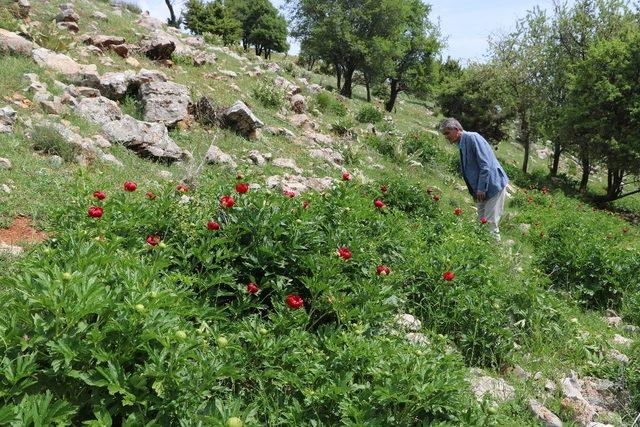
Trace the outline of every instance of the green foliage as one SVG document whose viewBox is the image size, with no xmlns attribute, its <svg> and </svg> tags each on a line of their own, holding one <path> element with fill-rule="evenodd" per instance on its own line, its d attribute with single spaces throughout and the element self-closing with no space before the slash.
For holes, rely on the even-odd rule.
<svg viewBox="0 0 640 427">
<path fill-rule="evenodd" d="M 41 47 L 49 49 L 58 52 L 64 52 L 68 51 L 74 42 L 73 36 L 68 30 L 59 30 L 54 19 L 47 23 L 42 23 L 36 24 L 32 23 L 28 24 L 20 24 L 20 31 L 26 35 L 26 37 Z"/>
<path fill-rule="evenodd" d="M 315 96 L 315 100 L 318 109 L 322 112 L 327 112 L 333 114 L 337 116 L 342 117 L 346 116 L 348 112 L 346 106 L 334 95 L 330 93 L 324 91 L 319 93 Z"/>
<path fill-rule="evenodd" d="M 12 32 L 18 32 L 20 29 L 20 25 L 18 20 L 8 7 L 2 7 L 0 10 L 0 28 L 2 28 Z"/>
<path fill-rule="evenodd" d="M 337 121 L 332 124 L 331 127 L 332 132 L 339 136 L 346 136 L 351 132 L 355 125 L 354 121 L 349 117 L 342 117 Z"/>
<path fill-rule="evenodd" d="M 252 91 L 253 97 L 257 99 L 263 106 L 270 108 L 279 109 L 285 103 L 285 93 L 283 89 L 273 84 L 270 81 L 263 79 L 258 84 L 253 87 Z"/>
<path fill-rule="evenodd" d="M 243 44 L 247 48 L 250 43 L 255 46 L 257 55 L 264 52 L 266 59 L 270 56 L 270 51 L 283 52 L 288 51 L 289 47 L 287 40 L 288 31 L 286 21 L 278 12 L 276 8 L 267 0 L 236 0 L 230 6 L 232 13 L 237 20 L 241 23 Z"/>
<path fill-rule="evenodd" d="M 379 135 L 369 134 L 364 137 L 364 142 L 365 144 L 374 148 L 381 154 L 395 160 L 399 160 L 403 155 L 401 143 L 398 139 L 388 134 Z"/>
<path fill-rule="evenodd" d="M 432 163 L 435 161 L 441 161 L 446 159 L 446 156 L 438 145 L 443 143 L 441 138 L 429 132 L 418 130 L 414 130 L 406 135 L 403 140 L 403 146 L 408 155 L 417 157 L 423 162 L 428 163 Z"/>
<path fill-rule="evenodd" d="M 184 26 L 196 34 L 204 34 L 208 33 L 220 36 L 226 46 L 236 43 L 241 37 L 242 28 L 240 23 L 233 15 L 231 11 L 224 1 L 220 0 L 211 1 L 206 3 L 201 0 L 189 0 L 186 4 L 186 10 L 184 14 Z"/>
<path fill-rule="evenodd" d="M 131 116 L 139 120 L 143 120 L 144 110 L 142 103 L 137 96 L 128 92 L 121 101 L 121 108 L 123 113 Z"/>
<path fill-rule="evenodd" d="M 67 162 L 73 162 L 79 153 L 79 149 L 74 145 L 70 144 L 55 130 L 46 126 L 35 126 L 31 134 L 31 141 L 33 149 L 49 155 L 58 155 Z"/>
<path fill-rule="evenodd" d="M 356 114 L 356 120 L 361 123 L 369 123 L 374 124 L 379 122 L 383 119 L 384 115 L 379 109 L 374 106 L 370 104 L 364 104 Z"/>
<path fill-rule="evenodd" d="M 207 32 L 203 34 L 203 37 L 206 43 L 215 46 L 220 46 L 224 45 L 224 39 L 221 35 L 217 34 L 214 34 Z"/>
</svg>

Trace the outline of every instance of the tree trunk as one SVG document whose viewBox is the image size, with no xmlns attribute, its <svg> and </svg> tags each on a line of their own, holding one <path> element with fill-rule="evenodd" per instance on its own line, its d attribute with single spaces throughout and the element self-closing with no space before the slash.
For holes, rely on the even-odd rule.
<svg viewBox="0 0 640 427">
<path fill-rule="evenodd" d="M 367 102 L 371 103 L 370 87 L 370 83 L 369 79 L 365 79 L 365 86 L 366 90 Z"/>
<path fill-rule="evenodd" d="M 344 71 L 344 81 L 341 91 L 340 89 L 340 94 L 348 98 L 352 98 L 352 82 L 353 74 L 356 68 L 352 66 L 348 66 Z"/>
<path fill-rule="evenodd" d="M 336 71 L 337 85 L 337 89 L 340 90 L 341 88 L 341 78 L 342 74 L 340 65 L 336 65 L 338 64 L 334 65 Z"/>
<path fill-rule="evenodd" d="M 558 171 L 559 167 L 559 163 L 562 150 L 559 138 L 556 137 L 554 144 L 553 162 L 550 174 L 553 177 L 557 176 Z"/>
<path fill-rule="evenodd" d="M 265 59 L 269 60 L 271 55 L 271 50 L 267 48 L 265 50 Z"/>
<path fill-rule="evenodd" d="M 178 28 L 179 26 L 178 22 L 175 15 L 173 7 L 172 0 L 165 0 L 165 3 L 169 9 L 170 17 L 168 21 L 168 25 L 174 27 Z"/>
<path fill-rule="evenodd" d="M 242 41 L 243 48 L 244 52 L 247 52 L 249 47 L 249 44 L 247 39 L 243 38 Z"/>
<path fill-rule="evenodd" d="M 395 79 L 391 79 L 390 86 L 391 91 L 389 100 L 385 103 L 385 108 L 387 112 L 392 112 L 398 95 L 400 91 L 400 89 L 399 80 Z"/>
<path fill-rule="evenodd" d="M 520 126 L 521 142 L 524 148 L 524 155 L 522 167 L 522 172 L 527 173 L 529 159 L 530 145 L 530 138 L 529 125 L 528 121 L 526 108 L 522 108 L 519 110 Z"/>
<path fill-rule="evenodd" d="M 257 45 L 254 46 L 255 51 L 255 55 L 258 56 L 260 56 L 259 46 Z"/>
<path fill-rule="evenodd" d="M 613 167 L 609 167 L 608 172 L 607 199 L 608 200 L 615 200 L 622 193 L 623 187 L 624 170 Z"/>
<path fill-rule="evenodd" d="M 590 163 L 588 154 L 584 150 L 581 154 L 582 175 L 580 184 L 579 188 L 582 192 L 587 189 L 588 181 L 590 173 Z"/>
</svg>

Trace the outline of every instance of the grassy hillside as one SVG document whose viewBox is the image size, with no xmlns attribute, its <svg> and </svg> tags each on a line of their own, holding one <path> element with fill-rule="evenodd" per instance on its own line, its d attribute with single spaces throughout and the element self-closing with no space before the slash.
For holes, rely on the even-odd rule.
<svg viewBox="0 0 640 427">
<path fill-rule="evenodd" d="M 62 95 L 62 76 L 22 56 L 0 54 L 0 92 L 19 115 L 11 133 L 0 134 L 0 157 L 10 159 L 11 169 L 0 169 L 0 210 L 0 227 L 9 228 L 17 217 L 28 217 L 50 237 L 38 245 L 15 233 L 3 243 L 25 247 L 21 255 L 0 254 L 0 352 L 0 425 L 448 425 L 537 426 L 542 422 L 532 413 L 530 399 L 538 400 L 570 426 L 587 425 L 584 411 L 594 409 L 588 420 L 619 426 L 632 424 L 640 406 L 640 347 L 638 340 L 640 293 L 639 230 L 611 212 L 596 210 L 567 190 L 573 172 L 568 161 L 566 181 L 554 183 L 544 178 L 546 162 L 533 155 L 530 176 L 518 172 L 522 151 L 513 142 L 501 142 L 496 154 L 512 174 L 513 189 L 501 227 L 503 239 L 498 245 L 479 222 L 458 170 L 458 151 L 434 131 L 438 118 L 424 102 L 402 94 L 394 112 L 371 124 L 358 121 L 372 115 L 360 86 L 351 100 L 335 95 L 334 79 L 299 68 L 292 57 L 276 56 L 280 71 L 273 73 L 252 55 L 215 48 L 216 63 L 194 67 L 192 57 L 174 55 L 169 69 L 139 54 L 132 55 L 144 69 L 161 69 L 172 81 L 188 86 L 193 102 L 205 95 L 221 108 L 242 99 L 266 126 L 289 129 L 294 136 L 274 135 L 265 130 L 257 140 L 247 140 L 232 130 L 190 122 L 169 131 L 171 138 L 194 158 L 172 164 L 148 160 L 117 144 L 103 150 L 123 162 L 121 167 L 95 159 L 81 165 L 62 155 L 67 148 L 54 138 L 45 138 L 45 151 L 34 126 L 46 117 L 90 139 L 101 132 L 99 126 L 77 116 L 71 107 L 58 116 L 47 115 L 27 87 L 23 74 L 35 73 L 53 95 Z M 136 10 L 116 9 L 103 2 L 77 2 L 80 33 L 118 34 L 135 44 L 148 30 L 136 24 Z M 294 160 L 304 177 L 331 177 L 332 188 L 290 196 L 266 184 L 269 177 L 296 173 L 271 161 L 259 166 L 247 159 L 252 150 Z M 315 143 L 290 121 L 292 113 L 284 92 L 273 85 L 276 74 L 300 85 L 315 132 L 333 138 L 330 144 Z M 83 57 L 81 42 L 66 52 L 80 63 L 97 63 L 100 74 L 133 68 L 114 52 Z M 238 167 L 206 164 L 192 186 L 178 187 L 197 168 L 212 142 L 236 160 Z M 34 5 L 31 19 L 49 22 L 61 0 Z M 118 103 L 124 112 L 140 119 L 141 104 L 130 92 Z M 330 148 L 344 157 L 340 166 L 311 155 L 311 148 Z M 580 400 L 566 391 L 572 377 L 583 386 Z M 52 48 L 65 33 L 37 39 Z M 621 207 L 638 210 L 638 197 L 621 202 Z M 497 382 L 505 393 L 480 391 Z M 315 94 L 299 78 L 325 88 Z M 12 19 L 4 14 L 0 26 L 11 29 Z M 93 11 L 105 12 L 107 20 L 91 19 Z M 135 192 L 125 189 L 125 181 L 136 182 Z M 260 66 L 261 76 L 247 74 Z M 221 70 L 238 73 L 227 78 Z"/>
</svg>

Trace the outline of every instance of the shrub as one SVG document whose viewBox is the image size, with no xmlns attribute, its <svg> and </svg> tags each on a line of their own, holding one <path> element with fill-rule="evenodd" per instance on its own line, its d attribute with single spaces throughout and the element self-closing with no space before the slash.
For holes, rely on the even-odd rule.
<svg viewBox="0 0 640 427">
<path fill-rule="evenodd" d="M 135 94 L 131 93 L 126 93 L 121 102 L 121 108 L 123 113 L 131 116 L 139 120 L 143 120 L 144 112 L 144 108 L 142 103 Z"/>
<path fill-rule="evenodd" d="M 255 98 L 264 106 L 270 108 L 278 109 L 284 104 L 285 94 L 283 89 L 266 80 L 261 80 L 252 90 L 254 98 Z"/>
<path fill-rule="evenodd" d="M 345 105 L 337 99 L 335 95 L 323 91 L 317 94 L 315 98 L 316 103 L 320 111 L 330 113 L 340 117 L 346 116 L 348 111 Z"/>
<path fill-rule="evenodd" d="M 364 137 L 365 144 L 370 146 L 377 150 L 381 154 L 395 160 L 400 160 L 402 156 L 401 149 L 401 145 L 400 141 L 396 138 L 390 135 L 379 135 L 369 134 Z"/>
<path fill-rule="evenodd" d="M 357 113 L 356 116 L 356 120 L 361 123 L 369 123 L 374 124 L 379 122 L 384 118 L 384 114 L 374 106 L 369 104 L 365 104 Z"/>
<path fill-rule="evenodd" d="M 445 160 L 442 151 L 438 146 L 439 142 L 438 137 L 425 131 L 415 130 L 406 135 L 403 139 L 403 145 L 406 151 L 410 156 L 414 156 L 426 163 L 433 162 L 437 160 Z"/>
<path fill-rule="evenodd" d="M 12 32 L 19 32 L 20 28 L 19 22 L 9 8 L 2 7 L 0 10 L 0 28 L 2 28 Z"/>
<path fill-rule="evenodd" d="M 353 128 L 355 124 L 354 124 L 353 120 L 347 117 L 343 117 L 337 121 L 332 124 L 331 127 L 332 132 L 339 136 L 344 136 L 349 134 Z"/>
<path fill-rule="evenodd" d="M 58 52 L 66 52 L 74 42 L 73 37 L 69 31 L 58 29 L 55 20 L 48 23 L 41 23 L 37 25 L 32 24 L 20 26 L 21 32 L 25 34 L 28 38 L 41 47 L 49 49 Z"/>
<path fill-rule="evenodd" d="M 58 155 L 67 162 L 73 162 L 79 153 L 79 149 L 74 145 L 70 144 L 55 130 L 46 126 L 35 126 L 31 134 L 31 140 L 33 149 L 49 155 Z"/>
<path fill-rule="evenodd" d="M 203 34 L 204 41 L 208 44 L 215 46 L 222 46 L 225 44 L 222 36 L 218 34 L 214 34 L 208 32 Z"/>
</svg>

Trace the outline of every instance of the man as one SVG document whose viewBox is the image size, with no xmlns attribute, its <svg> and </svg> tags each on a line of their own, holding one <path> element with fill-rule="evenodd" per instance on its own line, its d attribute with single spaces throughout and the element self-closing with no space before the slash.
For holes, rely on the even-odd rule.
<svg viewBox="0 0 640 427">
<path fill-rule="evenodd" d="M 460 150 L 461 166 L 461 171 L 467 187 L 477 204 L 479 220 L 485 217 L 496 240 L 500 241 L 499 228 L 499 222 L 502 215 L 506 193 L 506 187 L 509 181 L 507 176 L 488 143 L 479 133 L 464 131 L 457 119 L 447 118 L 441 122 L 440 129 L 444 136 L 449 142 L 457 144 Z"/>
</svg>

